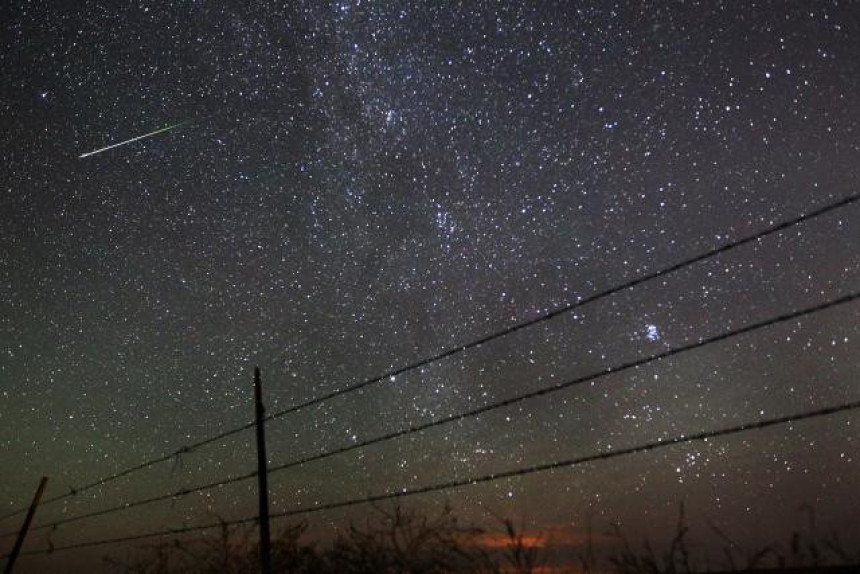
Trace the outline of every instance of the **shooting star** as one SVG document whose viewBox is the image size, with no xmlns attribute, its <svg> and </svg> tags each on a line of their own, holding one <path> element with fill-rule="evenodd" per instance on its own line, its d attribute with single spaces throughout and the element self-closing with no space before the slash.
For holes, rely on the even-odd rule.
<svg viewBox="0 0 860 574">
<path fill-rule="evenodd" d="M 187 122 L 187 120 L 182 122 L 156 130 L 152 132 L 145 134 L 114 144 L 80 155 L 79 159 L 91 156 L 114 148 L 146 138 L 171 130 L 182 125 Z"/>
</svg>

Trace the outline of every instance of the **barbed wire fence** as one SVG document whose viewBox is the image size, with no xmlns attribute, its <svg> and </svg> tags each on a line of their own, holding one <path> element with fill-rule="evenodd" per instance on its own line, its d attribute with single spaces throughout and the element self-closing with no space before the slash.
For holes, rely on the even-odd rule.
<svg viewBox="0 0 860 574">
<path fill-rule="evenodd" d="M 338 447 L 269 467 L 265 474 L 277 473 L 357 450 L 375 444 L 391 441 L 435 427 L 460 421 L 585 383 L 594 383 L 609 376 L 640 367 L 706 346 L 855 302 L 860 296 L 860 290 L 830 300 L 775 316 L 652 355 L 620 364 L 476 408 L 407 427 L 362 441 Z M 375 494 L 368 496 L 272 513 L 271 519 L 277 519 L 459 488 L 552 470 L 573 467 L 609 459 L 668 448 L 681 444 L 712 439 L 795 422 L 831 416 L 860 408 L 860 400 L 779 417 L 758 420 L 720 429 L 699 431 L 644 443 L 623 449 L 602 451 L 575 458 L 556 460 L 536 465 L 516 467 L 505 471 Z M 860 201 L 860 194 L 855 194 L 758 232 L 565 305 L 535 318 L 492 333 L 468 343 L 449 348 L 434 355 L 391 370 L 383 374 L 272 413 L 262 418 L 261 422 L 271 421 L 371 386 L 396 380 L 397 376 L 459 354 L 611 296 L 752 243 Z M 30 531 L 55 530 L 60 526 L 129 510 L 252 479 L 260 475 L 256 470 L 183 489 L 49 522 L 33 527 Z M 257 422 L 249 422 L 83 485 L 43 501 L 42 506 L 64 500 L 216 443 L 257 426 Z M 257 515 L 236 520 L 216 522 L 126 536 L 86 541 L 25 552 L 20 555 L 34 555 L 176 535 L 257 522 Z M 0 522 L 26 512 L 26 507 L 0 516 Z M 16 530 L 0 534 L 3 539 L 18 534 Z"/>
<path fill-rule="evenodd" d="M 470 486 L 521 476 L 622 457 L 671 447 L 687 443 L 705 441 L 712 439 L 836 414 L 860 409 L 860 400 L 775 418 L 771 418 L 730 427 L 661 439 L 621 449 L 594 453 L 580 457 L 556 461 L 419 487 L 402 489 L 374 495 L 270 514 L 273 519 L 292 517 L 353 506 L 373 503 Z M 148 539 L 253 523 L 259 519 L 254 515 L 245 518 L 156 531 L 135 535 L 88 541 L 47 549 L 26 551 L 21 555 L 34 555 Z"/>
</svg>

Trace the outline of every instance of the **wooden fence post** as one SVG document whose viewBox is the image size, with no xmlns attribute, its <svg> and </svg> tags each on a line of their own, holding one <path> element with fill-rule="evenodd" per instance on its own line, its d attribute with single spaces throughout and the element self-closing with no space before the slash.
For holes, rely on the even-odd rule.
<svg viewBox="0 0 860 574">
<path fill-rule="evenodd" d="M 43 476 L 40 481 L 22 527 L 19 533 L 12 551 L 8 559 L 4 574 L 11 574 L 27 533 L 36 509 L 42 496 L 48 480 L 48 477 Z"/>
<path fill-rule="evenodd" d="M 256 366 L 254 376 L 255 407 L 256 419 L 256 436 L 258 460 L 258 485 L 259 507 L 260 543 L 260 561 L 262 574 L 271 574 L 271 559 L 267 475 L 267 462 L 264 423 L 265 411 L 262 400 L 260 369 Z"/>
</svg>

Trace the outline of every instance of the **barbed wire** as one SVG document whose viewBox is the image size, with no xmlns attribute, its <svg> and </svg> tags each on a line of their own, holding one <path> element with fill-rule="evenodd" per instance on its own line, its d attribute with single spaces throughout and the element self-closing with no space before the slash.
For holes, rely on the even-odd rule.
<svg viewBox="0 0 860 574">
<path fill-rule="evenodd" d="M 384 381 L 389 381 L 407 372 L 467 351 L 539 323 L 547 321 L 581 307 L 655 279 L 672 273 L 710 258 L 760 240 L 766 237 L 860 201 L 860 192 L 843 198 L 802 215 L 767 228 L 761 231 L 689 258 L 670 266 L 604 290 L 534 318 L 495 332 L 465 344 L 452 347 L 435 355 L 422 359 L 361 382 L 267 415 L 264 420 L 276 419 L 309 407 Z M 57 502 L 175 458 L 254 427 L 254 421 L 180 448 L 173 452 L 157 457 L 76 488 L 70 488 L 68 492 L 49 498 L 42 502 L 42 506 Z M 1 521 L 28 511 L 26 506 L 0 516 Z"/>
<path fill-rule="evenodd" d="M 243 431 L 254 427 L 256 423 L 252 422 L 239 427 L 226 431 L 190 445 L 184 446 L 173 452 L 147 461 L 126 469 L 104 477 L 80 487 L 72 488 L 67 492 L 44 500 L 40 506 L 44 506 L 76 495 L 111 482 L 123 477 L 172 459 L 178 456 L 189 453 L 201 447 L 218 441 Z M 7 519 L 27 511 L 27 508 L 22 508 L 0 516 L 0 521 Z"/>
<path fill-rule="evenodd" d="M 767 236 L 789 228 L 808 220 L 860 201 L 860 194 L 855 194 L 764 230 L 692 257 L 670 266 L 599 292 L 529 320 L 495 332 L 465 344 L 450 348 L 438 354 L 389 371 L 381 375 L 270 414 L 264 420 L 276 419 L 306 408 L 384 381 L 390 381 L 407 372 L 478 347 L 489 342 L 565 314 L 573 310 L 642 284 L 675 272 L 718 255 L 760 240 Z"/>
<path fill-rule="evenodd" d="M 270 467 L 267 473 L 272 474 L 362 448 L 420 432 L 438 426 L 467 419 L 521 402 L 653 363 L 673 356 L 789 321 L 853 302 L 860 298 L 860 291 L 833 300 L 800 309 L 715 335 L 689 344 L 673 348 L 660 353 L 607 368 L 536 390 L 467 411 L 409 427 L 370 439 Z M 38 531 L 89 518 L 111 514 L 162 501 L 180 498 L 194 493 L 254 478 L 259 474 L 255 471 L 191 488 L 181 489 L 175 492 L 119 505 L 114 507 L 67 518 L 33 527 L 30 531 Z M 18 532 L 10 531 L 0 537 L 14 536 Z"/>
<path fill-rule="evenodd" d="M 272 519 L 284 518 L 395 499 L 464 487 L 558 469 L 573 467 L 589 463 L 647 452 L 682 444 L 707 440 L 830 415 L 860 409 L 860 400 L 810 411 L 752 422 L 725 428 L 660 439 L 622 449 L 600 452 L 587 455 L 468 478 L 455 480 L 421 487 L 405 488 L 395 491 L 337 502 L 290 510 L 271 514 Z M 164 536 L 174 535 L 257 522 L 258 518 L 254 516 L 230 521 L 223 521 L 127 536 L 80 542 L 48 549 L 26 551 L 21 555 L 37 555 L 83 548 L 128 542 Z M 9 557 L 3 554 L 0 559 Z"/>
</svg>

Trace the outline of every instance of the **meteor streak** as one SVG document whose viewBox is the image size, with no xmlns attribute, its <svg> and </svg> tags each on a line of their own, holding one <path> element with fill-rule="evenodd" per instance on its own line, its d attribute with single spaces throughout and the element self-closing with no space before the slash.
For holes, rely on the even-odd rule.
<svg viewBox="0 0 860 574">
<path fill-rule="evenodd" d="M 136 141 L 173 129 L 182 125 L 187 122 L 181 122 L 176 124 L 159 129 L 124 141 L 114 144 L 80 155 L 79 159 L 87 157 Z"/>
</svg>

